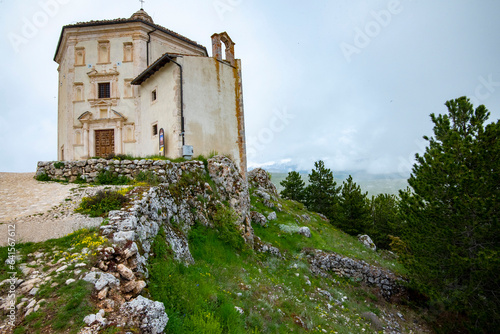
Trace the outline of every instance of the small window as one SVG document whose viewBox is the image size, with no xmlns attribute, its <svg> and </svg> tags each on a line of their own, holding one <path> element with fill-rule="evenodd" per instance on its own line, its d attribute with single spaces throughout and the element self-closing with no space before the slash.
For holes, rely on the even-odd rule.
<svg viewBox="0 0 500 334">
<path fill-rule="evenodd" d="M 154 136 L 158 135 L 158 125 L 156 124 L 155 123 L 152 127 L 152 135 Z"/>
<path fill-rule="evenodd" d="M 108 82 L 106 83 L 98 83 L 98 98 L 110 98 L 110 83 Z"/>
<path fill-rule="evenodd" d="M 156 89 L 152 91 L 152 101 L 156 101 L 157 97 L 157 93 Z"/>
</svg>

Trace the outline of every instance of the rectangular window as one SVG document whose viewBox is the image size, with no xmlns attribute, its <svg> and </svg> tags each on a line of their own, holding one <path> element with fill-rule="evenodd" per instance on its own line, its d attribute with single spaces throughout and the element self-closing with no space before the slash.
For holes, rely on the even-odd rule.
<svg viewBox="0 0 500 334">
<path fill-rule="evenodd" d="M 110 83 L 108 82 L 106 83 L 98 83 L 98 98 L 110 98 Z"/>
<path fill-rule="evenodd" d="M 152 101 L 156 101 L 157 97 L 157 93 L 156 89 L 152 91 Z"/>
<path fill-rule="evenodd" d="M 156 124 L 155 123 L 152 127 L 152 135 L 154 136 L 158 135 L 158 125 Z"/>
</svg>

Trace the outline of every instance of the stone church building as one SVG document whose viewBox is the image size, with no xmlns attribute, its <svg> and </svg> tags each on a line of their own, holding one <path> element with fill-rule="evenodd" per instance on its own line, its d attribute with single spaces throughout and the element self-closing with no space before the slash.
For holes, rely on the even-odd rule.
<svg viewBox="0 0 500 334">
<path fill-rule="evenodd" d="M 234 58 L 234 43 L 226 32 L 212 35 L 212 58 L 205 47 L 155 23 L 142 8 L 128 19 L 103 20 L 67 25 L 62 28 L 54 60 L 59 64 L 58 131 L 58 160 L 79 160 L 94 157 L 105 157 L 111 154 L 125 154 L 135 156 L 163 155 L 174 158 L 190 155 L 191 147 L 195 155 L 207 155 L 214 151 L 232 157 L 242 171 L 246 171 L 245 135 L 241 71 L 241 61 Z"/>
</svg>

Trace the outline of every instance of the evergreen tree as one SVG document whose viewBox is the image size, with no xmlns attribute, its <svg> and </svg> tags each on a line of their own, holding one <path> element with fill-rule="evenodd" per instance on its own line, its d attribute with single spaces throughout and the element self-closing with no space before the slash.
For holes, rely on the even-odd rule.
<svg viewBox="0 0 500 334">
<path fill-rule="evenodd" d="M 434 138 L 423 137 L 429 142 L 424 155 L 418 155 L 408 182 L 412 188 L 401 192 L 401 210 L 404 215 L 403 239 L 408 246 L 409 254 L 406 261 L 414 282 L 419 289 L 446 307 L 448 318 L 470 320 L 462 324 L 472 333 L 494 333 L 500 328 L 500 244 L 498 219 L 500 212 L 500 121 L 484 126 L 490 114 L 482 104 L 476 110 L 465 96 L 447 102 L 448 115 L 431 116 L 434 125 Z M 449 323 L 460 324 L 458 320 Z M 448 331 L 458 331 L 454 327 Z"/>
<path fill-rule="evenodd" d="M 367 224 L 369 217 L 369 208 L 367 198 L 367 193 L 362 193 L 360 186 L 353 182 L 351 174 L 345 182 L 344 180 L 341 190 L 341 194 L 339 199 L 338 212 L 337 218 L 335 224 L 345 232 L 349 234 L 354 235 L 366 233 Z"/>
<path fill-rule="evenodd" d="M 295 171 L 290 171 L 285 180 L 281 181 L 280 183 L 284 188 L 280 193 L 282 197 L 301 202 L 303 202 L 305 198 L 305 183 L 299 173 Z"/>
<path fill-rule="evenodd" d="M 376 196 L 373 196 L 370 202 L 370 220 L 368 228 L 368 233 L 378 248 L 388 249 L 391 242 L 389 235 L 396 236 L 400 236 L 400 217 L 398 209 L 398 200 L 396 196 L 387 194 L 380 194 Z"/>
<path fill-rule="evenodd" d="M 326 216 L 330 219 L 334 218 L 335 207 L 337 203 L 340 187 L 337 187 L 333 175 L 332 171 L 324 167 L 324 163 L 322 160 L 315 162 L 315 169 L 312 170 L 309 176 L 309 184 L 306 188 L 306 204 L 310 210 L 318 212 Z"/>
</svg>

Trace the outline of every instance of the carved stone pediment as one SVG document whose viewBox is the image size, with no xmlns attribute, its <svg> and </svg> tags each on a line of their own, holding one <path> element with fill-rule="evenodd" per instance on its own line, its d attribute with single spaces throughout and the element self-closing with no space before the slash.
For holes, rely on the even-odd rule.
<svg viewBox="0 0 500 334">
<path fill-rule="evenodd" d="M 120 74 L 117 70 L 116 67 L 109 69 L 110 70 L 97 71 L 95 67 L 93 67 L 91 71 L 86 74 L 91 78 L 98 78 L 101 80 L 109 79 L 110 80 L 114 77 L 119 75 Z"/>
<path fill-rule="evenodd" d="M 85 112 L 81 114 L 78 118 L 78 120 L 82 123 L 92 123 L 113 121 L 117 122 L 122 121 L 120 122 L 125 122 L 127 119 L 124 115 L 119 112 L 115 110 L 111 109 L 111 112 L 107 115 L 110 117 L 102 118 L 96 118 L 92 112 L 88 111 Z"/>
<path fill-rule="evenodd" d="M 79 121 L 83 123 L 86 122 L 87 122 L 93 119 L 93 114 L 89 111 L 85 111 L 85 112 L 81 114 L 78 118 Z"/>
</svg>

